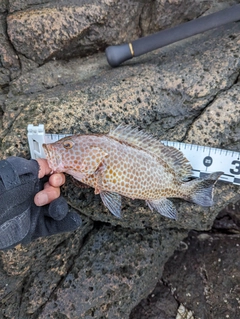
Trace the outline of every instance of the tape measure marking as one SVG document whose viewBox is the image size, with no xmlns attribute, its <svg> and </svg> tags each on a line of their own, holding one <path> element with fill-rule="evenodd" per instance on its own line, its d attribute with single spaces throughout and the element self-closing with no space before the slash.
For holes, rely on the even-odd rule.
<svg viewBox="0 0 240 319">
<path fill-rule="evenodd" d="M 234 151 L 197 145 L 171 141 L 160 141 L 167 146 L 171 146 L 180 150 L 189 161 L 193 168 L 192 173 L 192 177 L 204 177 L 209 174 L 216 171 L 222 171 L 225 173 L 219 179 L 236 185 L 240 185 L 240 153 Z M 72 135 L 70 134 L 46 134 L 43 123 L 37 126 L 30 124 L 28 126 L 28 140 L 31 154 L 31 158 L 35 159 L 40 158 L 45 158 L 45 154 L 42 147 L 42 143 L 53 143 L 64 137 Z"/>
</svg>

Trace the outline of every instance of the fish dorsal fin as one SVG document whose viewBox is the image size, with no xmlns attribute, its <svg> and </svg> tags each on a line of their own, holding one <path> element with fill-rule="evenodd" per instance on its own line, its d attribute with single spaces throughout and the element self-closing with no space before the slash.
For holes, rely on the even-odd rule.
<svg viewBox="0 0 240 319">
<path fill-rule="evenodd" d="M 164 161 L 167 165 L 173 169 L 176 175 L 179 180 L 183 181 L 190 177 L 192 168 L 188 160 L 183 156 L 182 152 L 172 147 L 166 146 L 162 143 L 154 136 L 144 131 L 141 131 L 137 128 L 132 128 L 131 126 L 122 124 L 113 130 L 107 135 L 122 142 L 141 149 L 159 158 Z"/>
</svg>

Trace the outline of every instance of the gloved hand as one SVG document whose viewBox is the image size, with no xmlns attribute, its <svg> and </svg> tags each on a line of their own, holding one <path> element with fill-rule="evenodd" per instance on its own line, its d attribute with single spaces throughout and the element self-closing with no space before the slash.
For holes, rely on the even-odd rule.
<svg viewBox="0 0 240 319">
<path fill-rule="evenodd" d="M 67 203 L 63 197 L 57 198 L 48 205 L 42 206 L 36 206 L 33 199 L 36 193 L 43 189 L 44 183 L 48 180 L 47 176 L 41 179 L 38 178 L 39 166 L 36 160 L 28 160 L 17 157 L 11 157 L 7 159 L 0 161 L 0 249 L 11 248 L 20 243 L 27 244 L 38 237 L 42 237 L 64 232 L 72 231 L 79 227 L 82 222 L 80 217 L 75 211 L 69 211 Z"/>
</svg>

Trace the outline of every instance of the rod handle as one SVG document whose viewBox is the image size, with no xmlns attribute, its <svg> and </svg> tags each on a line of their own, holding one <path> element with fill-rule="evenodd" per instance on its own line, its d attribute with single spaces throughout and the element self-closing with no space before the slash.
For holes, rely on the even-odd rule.
<svg viewBox="0 0 240 319">
<path fill-rule="evenodd" d="M 108 62 L 111 67 L 116 67 L 118 66 L 125 61 L 130 59 L 132 58 L 134 54 L 133 52 L 132 45 L 127 43 L 119 45 L 111 46 L 110 46 L 106 48 L 105 52 L 107 59 Z"/>
<path fill-rule="evenodd" d="M 148 52 L 152 51 L 178 41 L 189 37 L 209 30 L 220 26 L 228 23 L 240 20 L 240 4 L 238 4 L 206 16 L 201 17 L 185 23 L 179 25 L 172 28 L 163 30 L 151 35 L 146 36 L 133 41 L 132 43 L 123 44 L 121 45 L 111 46 L 106 49 L 106 54 L 108 62 L 112 67 L 117 67 L 123 62 L 130 59 L 135 56 L 139 56 Z"/>
</svg>

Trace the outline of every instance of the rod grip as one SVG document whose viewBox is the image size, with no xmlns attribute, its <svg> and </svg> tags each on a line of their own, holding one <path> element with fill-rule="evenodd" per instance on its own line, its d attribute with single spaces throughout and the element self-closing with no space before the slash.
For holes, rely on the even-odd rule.
<svg viewBox="0 0 240 319">
<path fill-rule="evenodd" d="M 123 62 L 130 59 L 134 56 L 138 56 L 165 46 L 197 34 L 201 33 L 228 23 L 240 20 L 240 4 L 238 4 L 206 16 L 201 17 L 185 23 L 179 25 L 169 29 L 163 30 L 151 35 L 143 37 L 133 41 L 132 43 L 113 46 L 108 47 L 105 52 L 107 57 L 108 63 L 113 67 L 117 67 Z"/>
<path fill-rule="evenodd" d="M 116 45 L 114 46 L 110 46 L 106 48 L 105 52 L 107 59 L 108 62 L 111 67 L 116 67 L 118 66 L 125 61 L 131 59 L 133 56 L 132 52 L 131 52 L 129 44 L 125 43 L 127 44 Z"/>
</svg>

